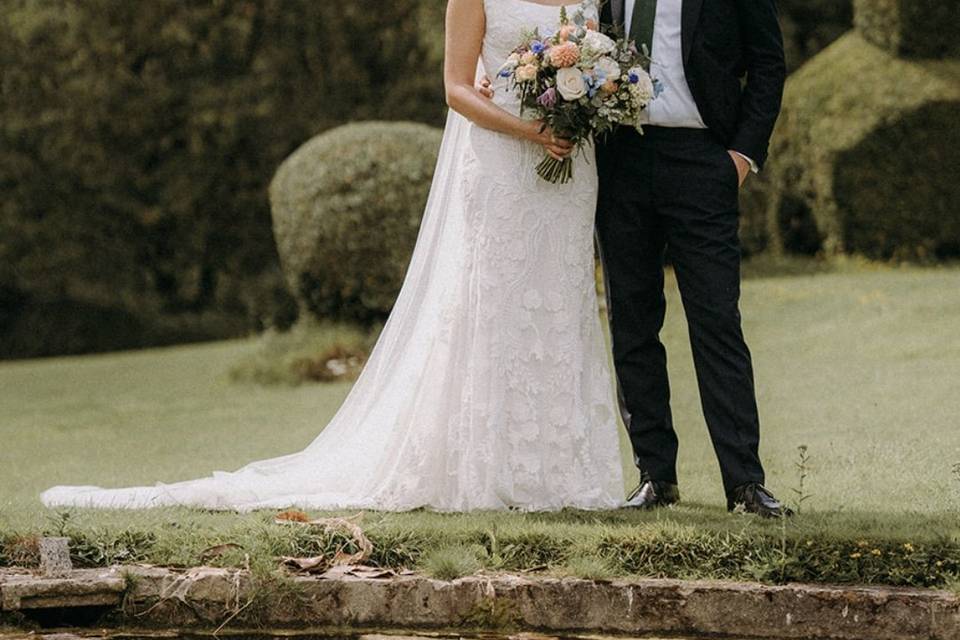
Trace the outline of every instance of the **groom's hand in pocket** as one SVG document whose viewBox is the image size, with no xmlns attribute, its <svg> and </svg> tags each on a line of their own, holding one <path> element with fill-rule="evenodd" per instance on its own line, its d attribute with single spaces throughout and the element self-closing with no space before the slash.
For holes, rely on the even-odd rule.
<svg viewBox="0 0 960 640">
<path fill-rule="evenodd" d="M 744 156 L 737 152 L 732 150 L 727 150 L 736 167 L 738 175 L 738 186 L 741 187 L 744 183 L 752 168 L 750 163 Z"/>
<path fill-rule="evenodd" d="M 491 100 L 494 96 L 494 93 L 491 81 L 489 77 L 485 75 L 476 83 L 476 90 L 484 97 Z"/>
</svg>

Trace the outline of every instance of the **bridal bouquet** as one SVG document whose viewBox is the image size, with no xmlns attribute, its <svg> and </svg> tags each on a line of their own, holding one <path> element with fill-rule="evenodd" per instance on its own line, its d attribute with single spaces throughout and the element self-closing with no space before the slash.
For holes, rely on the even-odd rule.
<svg viewBox="0 0 960 640">
<path fill-rule="evenodd" d="M 541 120 L 559 136 L 569 139 L 579 151 L 591 137 L 608 132 L 621 123 L 634 125 L 639 129 L 638 119 L 641 112 L 656 95 L 658 88 L 645 69 L 649 66 L 649 58 L 638 50 L 634 43 L 623 39 L 615 40 L 601 33 L 596 22 L 587 19 L 582 8 L 571 17 L 564 7 L 560 7 L 560 29 L 554 34 L 540 34 L 538 30 L 524 33 L 522 41 L 498 72 L 499 77 L 507 78 L 520 99 L 522 115 L 531 114 Z M 573 162 L 569 156 L 561 161 L 549 156 L 537 165 L 537 174 L 551 183 L 566 183 L 571 179 Z"/>
</svg>

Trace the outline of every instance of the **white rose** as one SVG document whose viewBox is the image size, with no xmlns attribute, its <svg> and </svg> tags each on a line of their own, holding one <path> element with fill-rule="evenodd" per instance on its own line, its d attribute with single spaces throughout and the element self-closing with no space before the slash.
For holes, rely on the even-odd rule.
<svg viewBox="0 0 960 640">
<path fill-rule="evenodd" d="M 576 100 L 587 94 L 587 87 L 580 70 L 574 67 L 559 69 L 557 73 L 557 89 L 564 99 L 570 101 Z"/>
<path fill-rule="evenodd" d="M 509 75 L 509 73 L 515 70 L 520 61 L 520 56 L 516 53 L 512 53 L 505 61 L 497 71 L 497 75 L 502 77 Z"/>
<path fill-rule="evenodd" d="M 601 74 L 602 74 L 605 80 L 610 80 L 617 81 L 620 77 L 620 65 L 616 61 L 609 57 L 604 56 L 598 59 L 594 65 L 594 69 Z"/>
<path fill-rule="evenodd" d="M 585 35 L 582 41 L 583 46 L 590 49 L 595 52 L 603 54 L 607 54 L 613 52 L 616 46 L 612 39 L 598 31 L 588 30 Z"/>
</svg>

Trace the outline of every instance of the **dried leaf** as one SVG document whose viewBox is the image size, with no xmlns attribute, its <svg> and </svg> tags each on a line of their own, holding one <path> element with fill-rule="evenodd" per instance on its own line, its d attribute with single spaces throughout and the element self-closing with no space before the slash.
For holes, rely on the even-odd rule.
<svg viewBox="0 0 960 640">
<path fill-rule="evenodd" d="M 324 572 L 330 565 L 329 559 L 324 556 L 320 556 L 305 558 L 301 558 L 285 556 L 281 558 L 281 563 L 289 568 L 304 572 L 313 573 L 315 572 L 320 573 Z"/>
<path fill-rule="evenodd" d="M 294 510 L 288 510 L 276 515 L 275 520 L 281 522 L 293 522 L 306 523 L 310 520 L 307 514 L 303 512 Z"/>
<path fill-rule="evenodd" d="M 280 524 L 288 524 L 310 526 L 322 526 L 325 532 L 342 531 L 350 535 L 360 549 L 358 553 L 348 554 L 339 549 L 332 559 L 322 557 L 326 564 L 324 568 L 328 568 L 332 565 L 360 565 L 372 555 L 373 546 L 356 521 L 362 518 L 362 512 L 348 518 L 329 518 L 307 521 L 284 519 L 278 518 L 274 521 Z M 321 557 L 313 558 L 297 558 L 283 557 L 282 561 L 286 566 L 305 571 L 313 571 L 322 564 L 316 561 Z M 300 564 L 304 564 L 309 568 L 304 568 Z"/>
<path fill-rule="evenodd" d="M 361 565 L 336 565 L 331 567 L 321 576 L 328 579 L 337 579 L 345 577 L 354 577 L 368 579 L 382 579 L 394 577 L 398 575 L 394 570 Z"/>
</svg>

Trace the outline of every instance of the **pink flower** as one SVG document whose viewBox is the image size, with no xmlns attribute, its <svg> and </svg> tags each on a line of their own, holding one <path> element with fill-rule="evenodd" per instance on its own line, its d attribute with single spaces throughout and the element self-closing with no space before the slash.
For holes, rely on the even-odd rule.
<svg viewBox="0 0 960 640">
<path fill-rule="evenodd" d="M 554 87 L 550 87 L 541 94 L 537 99 L 538 104 L 547 109 L 552 109 L 555 105 L 557 101 L 557 92 Z"/>
</svg>

